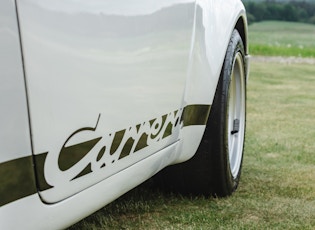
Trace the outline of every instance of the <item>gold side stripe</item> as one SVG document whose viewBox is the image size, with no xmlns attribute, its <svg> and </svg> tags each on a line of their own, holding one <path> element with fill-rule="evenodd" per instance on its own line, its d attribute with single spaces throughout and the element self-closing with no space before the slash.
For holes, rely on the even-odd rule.
<svg viewBox="0 0 315 230">
<path fill-rule="evenodd" d="M 52 188 L 47 182 L 44 175 L 44 165 L 46 157 L 48 153 L 47 152 L 41 154 L 35 155 L 34 160 L 35 160 L 37 175 L 37 184 L 36 184 L 34 172 L 34 164 L 32 156 L 25 157 L 2 163 L 0 163 L 0 207 L 4 205 L 14 201 L 36 193 L 38 187 L 42 191 Z M 188 126 L 197 125 L 206 125 L 211 106 L 209 105 L 189 105 L 185 107 L 181 117 L 181 121 L 184 127 Z M 70 163 L 72 162 L 70 159 Z"/>
<path fill-rule="evenodd" d="M 5 162 L 0 164 L 0 206 L 4 205 L 19 199 L 33 194 L 37 192 L 36 189 L 33 162 L 32 156 L 27 156 L 29 157 L 25 157 Z"/>
<path fill-rule="evenodd" d="M 185 107 L 183 112 L 182 119 L 181 119 L 185 128 L 185 126 L 198 125 L 205 125 L 207 124 L 208 114 L 209 116 L 211 106 L 209 105 L 189 105 Z"/>
</svg>

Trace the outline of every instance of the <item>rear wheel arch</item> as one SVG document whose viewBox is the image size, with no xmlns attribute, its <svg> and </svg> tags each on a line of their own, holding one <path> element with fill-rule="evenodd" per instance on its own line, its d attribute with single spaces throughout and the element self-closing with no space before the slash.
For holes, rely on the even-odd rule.
<svg viewBox="0 0 315 230">
<path fill-rule="evenodd" d="M 246 76 L 245 72 L 246 66 L 245 61 L 246 49 L 240 32 L 236 27 L 233 31 L 224 60 L 216 93 L 203 137 L 201 143 L 197 152 L 191 160 L 175 166 L 171 166 L 163 171 L 158 179 L 166 189 L 170 189 L 184 193 L 188 193 L 208 195 L 212 194 L 218 196 L 227 196 L 232 194 L 238 186 L 241 172 L 244 138 L 243 136 L 236 148 L 241 148 L 235 155 L 230 149 L 229 145 L 235 146 L 231 140 L 233 133 L 241 133 L 241 135 L 245 135 L 246 95 Z M 233 104 L 238 102 L 228 95 L 238 95 L 237 90 L 231 90 L 230 83 L 234 87 L 244 89 L 243 96 L 245 101 L 241 103 L 244 109 L 239 118 L 238 111 L 235 118 L 230 117 L 236 114 L 230 112 L 230 108 L 229 104 L 236 108 Z M 243 81 L 236 82 L 231 78 L 233 71 L 238 71 L 237 68 L 241 69 L 240 78 Z M 239 128 L 239 124 L 243 124 L 243 127 Z M 242 85 L 241 87 L 236 85 Z"/>
</svg>

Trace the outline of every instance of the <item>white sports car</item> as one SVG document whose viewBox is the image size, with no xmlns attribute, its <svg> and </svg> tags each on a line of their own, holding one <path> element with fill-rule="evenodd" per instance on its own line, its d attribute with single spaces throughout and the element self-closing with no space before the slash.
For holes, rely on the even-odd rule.
<svg viewBox="0 0 315 230">
<path fill-rule="evenodd" d="M 246 84 L 248 73 L 248 46 L 245 10 L 240 0 L 128 0 L 0 0 L 0 176 L 0 229 L 59 229 L 69 226 L 102 207 L 170 165 L 157 178 L 162 186 L 190 193 L 223 196 L 229 195 L 237 188 L 241 171 L 245 130 Z"/>
</svg>

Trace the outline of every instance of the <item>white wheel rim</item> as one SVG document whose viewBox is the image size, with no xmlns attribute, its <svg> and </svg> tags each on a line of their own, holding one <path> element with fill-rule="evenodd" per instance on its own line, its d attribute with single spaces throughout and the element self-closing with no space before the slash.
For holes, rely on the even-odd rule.
<svg viewBox="0 0 315 230">
<path fill-rule="evenodd" d="M 233 65 L 231 77 L 231 81 L 229 87 L 228 110 L 228 142 L 229 160 L 231 172 L 233 177 L 236 178 L 239 173 L 242 160 L 244 142 L 245 126 L 245 82 L 244 65 L 242 55 L 238 52 L 235 57 Z"/>
</svg>

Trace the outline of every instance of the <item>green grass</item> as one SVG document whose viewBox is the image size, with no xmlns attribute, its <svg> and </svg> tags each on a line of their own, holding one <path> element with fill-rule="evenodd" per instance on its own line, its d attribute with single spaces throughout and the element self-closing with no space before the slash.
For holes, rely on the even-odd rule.
<svg viewBox="0 0 315 230">
<path fill-rule="evenodd" d="M 282 64 L 253 62 L 251 66 L 251 74 L 248 86 L 248 110 L 246 143 L 241 182 L 239 188 L 232 197 L 222 199 L 199 197 L 186 197 L 178 195 L 163 194 L 150 188 L 150 183 L 136 188 L 119 199 L 73 226 L 70 229 L 315 229 L 315 108 L 314 104 L 315 98 L 315 66 L 304 64 Z"/>
<path fill-rule="evenodd" d="M 271 21 L 265 21 L 263 22 L 255 23 L 249 26 L 249 42 L 250 53 L 253 55 L 278 56 L 292 56 L 311 57 L 315 57 L 315 25 L 300 23 L 289 22 Z"/>
</svg>

